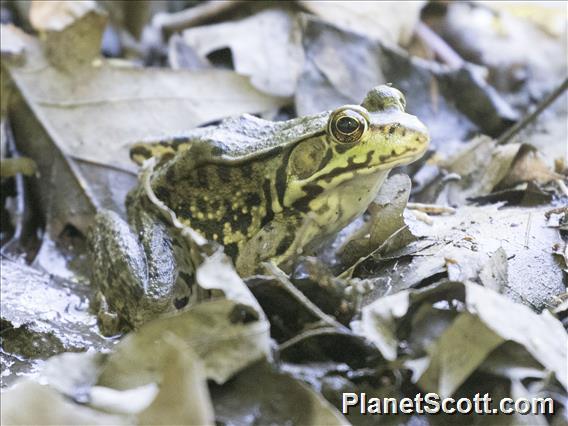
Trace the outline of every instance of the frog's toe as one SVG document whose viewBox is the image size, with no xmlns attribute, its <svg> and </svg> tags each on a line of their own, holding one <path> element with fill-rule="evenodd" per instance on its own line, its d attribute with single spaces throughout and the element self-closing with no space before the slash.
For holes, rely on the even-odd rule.
<svg viewBox="0 0 568 426">
<path fill-rule="evenodd" d="M 119 315 L 115 312 L 111 311 L 105 298 L 103 294 L 97 291 L 96 300 L 97 314 L 98 326 L 101 333 L 106 336 L 111 336 L 121 333 L 121 328 L 120 323 L 121 323 Z"/>
</svg>

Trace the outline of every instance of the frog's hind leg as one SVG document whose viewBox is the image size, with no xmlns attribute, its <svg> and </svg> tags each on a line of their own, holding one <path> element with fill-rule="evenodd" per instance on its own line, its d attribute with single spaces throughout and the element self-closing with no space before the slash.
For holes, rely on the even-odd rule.
<svg viewBox="0 0 568 426">
<path fill-rule="evenodd" d="M 143 212 L 138 216 L 135 226 L 141 231 L 134 233 L 128 223 L 114 212 L 105 210 L 97 213 L 93 230 L 89 236 L 90 249 L 93 269 L 92 273 L 93 283 L 102 295 L 100 309 L 106 307 L 118 316 L 115 324 L 100 324 L 104 334 L 108 334 L 135 327 L 163 312 L 175 309 L 176 302 L 181 296 L 178 282 L 178 271 L 172 246 L 172 240 L 165 225 Z M 118 330 L 111 330 L 115 325 Z M 114 317 L 108 314 L 109 319 Z"/>
</svg>

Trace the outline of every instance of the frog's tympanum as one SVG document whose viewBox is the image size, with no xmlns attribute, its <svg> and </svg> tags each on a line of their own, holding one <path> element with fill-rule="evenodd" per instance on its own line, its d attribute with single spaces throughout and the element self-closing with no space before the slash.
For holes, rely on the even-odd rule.
<svg viewBox="0 0 568 426">
<path fill-rule="evenodd" d="M 101 306 L 110 309 L 125 327 L 136 326 L 149 316 L 185 305 L 189 299 L 194 280 L 188 245 L 180 240 L 178 229 L 156 209 L 156 198 L 173 212 L 179 222 L 190 227 L 206 238 L 221 243 L 243 277 L 259 271 L 261 262 L 271 260 L 286 270 L 299 253 L 309 251 L 364 212 L 392 167 L 412 162 L 422 156 L 428 146 L 429 138 L 426 128 L 417 118 L 404 112 L 405 98 L 396 88 L 380 85 L 369 92 L 361 105 L 346 105 L 332 111 L 281 122 L 273 122 L 246 115 L 225 120 L 218 125 L 194 129 L 183 137 L 164 142 L 136 145 L 131 151 L 132 158 L 139 163 L 152 156 L 155 164 L 146 180 L 130 193 L 127 199 L 128 224 L 112 212 L 104 211 L 97 215 L 91 239 L 95 283 L 102 293 Z"/>
</svg>

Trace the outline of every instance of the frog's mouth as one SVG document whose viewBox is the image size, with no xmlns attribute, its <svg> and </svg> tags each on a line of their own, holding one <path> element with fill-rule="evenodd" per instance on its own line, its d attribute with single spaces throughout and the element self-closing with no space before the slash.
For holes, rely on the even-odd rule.
<svg viewBox="0 0 568 426">
<path fill-rule="evenodd" d="M 401 151 L 397 151 L 394 149 L 388 154 L 380 154 L 378 157 L 378 162 L 374 168 L 386 168 L 390 169 L 399 165 L 408 164 L 420 158 L 425 152 L 428 146 L 427 140 L 421 143 L 417 146 L 409 147 L 411 146 L 406 147 Z"/>
</svg>

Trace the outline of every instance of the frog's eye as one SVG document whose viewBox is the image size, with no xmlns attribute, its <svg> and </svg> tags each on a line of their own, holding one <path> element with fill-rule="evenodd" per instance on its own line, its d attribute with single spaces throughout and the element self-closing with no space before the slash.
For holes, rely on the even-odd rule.
<svg viewBox="0 0 568 426">
<path fill-rule="evenodd" d="M 359 141 L 368 128 L 368 121 L 366 112 L 359 106 L 347 106 L 336 110 L 332 113 L 329 120 L 328 129 L 329 134 L 338 142 L 343 143 L 353 143 Z"/>
</svg>

